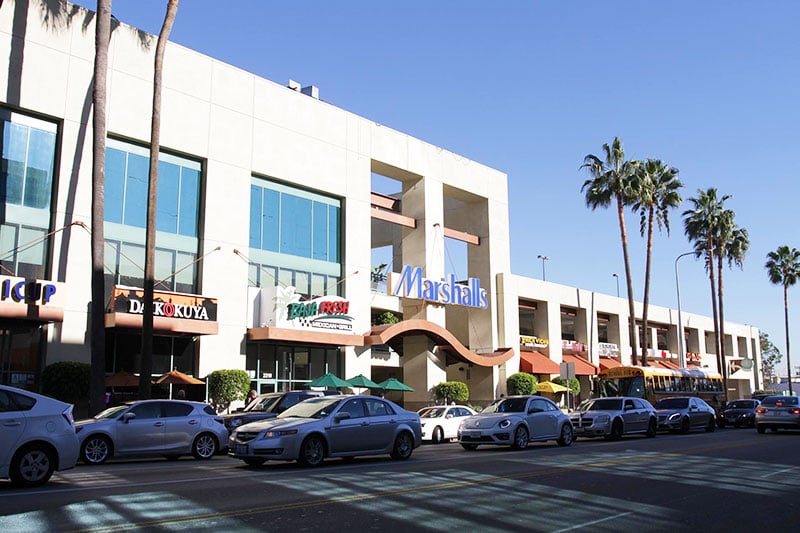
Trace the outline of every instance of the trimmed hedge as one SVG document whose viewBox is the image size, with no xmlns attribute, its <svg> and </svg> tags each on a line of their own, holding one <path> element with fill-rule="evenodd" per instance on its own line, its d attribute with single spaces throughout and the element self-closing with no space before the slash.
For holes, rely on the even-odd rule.
<svg viewBox="0 0 800 533">
<path fill-rule="evenodd" d="M 91 364 L 68 361 L 54 363 L 46 367 L 42 373 L 42 392 L 46 395 L 65 402 L 74 404 L 80 401 L 88 400 L 91 377 Z"/>
<path fill-rule="evenodd" d="M 523 372 L 519 372 L 508 377 L 506 383 L 507 391 L 509 396 L 518 395 L 529 395 L 535 393 L 535 387 L 538 381 L 536 377 L 531 374 Z"/>
<path fill-rule="evenodd" d="M 243 400 L 248 396 L 250 388 L 250 378 L 246 371 L 238 369 L 229 369 L 225 370 L 217 370 L 208 375 L 208 385 L 209 397 L 218 411 L 228 410 L 232 401 Z"/>
<path fill-rule="evenodd" d="M 441 400 L 448 402 L 465 403 L 469 398 L 469 391 L 467 386 L 464 382 L 452 381 L 450 382 L 442 382 L 435 386 L 433 390 L 436 400 Z"/>
</svg>

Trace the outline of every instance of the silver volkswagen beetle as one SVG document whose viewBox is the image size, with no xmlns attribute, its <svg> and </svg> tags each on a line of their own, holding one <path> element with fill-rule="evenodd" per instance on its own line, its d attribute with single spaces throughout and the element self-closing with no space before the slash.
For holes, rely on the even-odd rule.
<svg viewBox="0 0 800 533">
<path fill-rule="evenodd" d="M 390 401 L 374 396 L 358 395 L 354 396 L 328 396 L 308 399 L 289 408 L 275 418 L 245 424 L 232 431 L 228 444 L 228 455 L 242 460 L 249 465 L 258 466 L 269 460 L 297 461 L 303 466 L 319 466 L 326 457 L 352 457 L 362 455 L 390 454 L 393 459 L 408 459 L 414 449 L 421 444 L 421 428 L 419 415 L 404 409 Z"/>
<path fill-rule="evenodd" d="M 569 446 L 573 440 L 573 427 L 568 416 L 563 413 L 554 402 L 546 398 L 537 396 L 511 396 L 495 401 L 479 413 L 467 418 L 461 423 L 458 433 L 459 442 L 465 450 L 474 450 L 480 445 L 509 445 L 515 449 L 525 449 L 530 441 L 556 440 L 560 446 Z"/>
</svg>

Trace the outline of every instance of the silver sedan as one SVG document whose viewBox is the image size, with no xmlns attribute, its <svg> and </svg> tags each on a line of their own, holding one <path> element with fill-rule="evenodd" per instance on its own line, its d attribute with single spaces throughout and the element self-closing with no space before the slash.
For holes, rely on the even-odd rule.
<svg viewBox="0 0 800 533">
<path fill-rule="evenodd" d="M 269 460 L 295 460 L 305 466 L 319 466 L 326 457 L 352 457 L 362 455 L 390 454 L 393 459 L 408 459 L 421 442 L 421 429 L 419 415 L 404 409 L 390 401 L 373 396 L 328 396 L 308 399 L 293 406 L 275 418 L 242 425 L 232 432 L 228 444 L 228 455 L 242 460 L 249 465 L 258 466 Z"/>
</svg>

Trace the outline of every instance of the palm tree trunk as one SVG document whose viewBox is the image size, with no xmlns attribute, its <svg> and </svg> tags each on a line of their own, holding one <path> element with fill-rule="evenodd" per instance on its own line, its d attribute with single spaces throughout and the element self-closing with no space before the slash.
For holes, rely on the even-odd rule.
<svg viewBox="0 0 800 533">
<path fill-rule="evenodd" d="M 707 246 L 708 266 L 709 276 L 711 287 L 712 307 L 712 311 L 714 330 L 714 340 L 718 371 L 722 374 L 724 371 L 722 367 L 722 361 L 720 357 L 719 328 L 718 310 L 717 297 L 716 298 L 717 291 L 715 275 L 713 244 L 713 240 L 709 237 Z"/>
<path fill-rule="evenodd" d="M 785 321 L 786 348 L 788 384 L 788 394 L 793 396 L 792 377 L 792 369 L 790 359 L 789 334 L 788 300 L 788 286 L 784 283 L 784 299 Z"/>
<path fill-rule="evenodd" d="M 91 282 L 92 301 L 90 306 L 91 378 L 90 384 L 89 415 L 95 415 L 105 408 L 105 319 L 104 254 L 104 189 L 106 138 L 106 109 L 107 87 L 108 54 L 111 26 L 111 0 L 98 0 L 96 22 L 94 76 L 93 101 L 93 152 L 92 175 L 91 238 L 91 261 L 92 265 Z"/>
<path fill-rule="evenodd" d="M 723 293 L 723 259 L 725 252 L 724 247 L 719 250 L 717 260 L 718 280 L 717 278 L 718 288 L 719 327 L 720 331 L 720 358 L 723 364 L 722 370 L 723 384 L 725 392 L 723 401 L 727 401 L 728 387 L 727 376 L 728 378 L 728 370 L 725 357 L 725 348 L 724 344 L 725 340 Z"/>
<path fill-rule="evenodd" d="M 632 364 L 636 365 L 637 344 L 636 333 L 635 314 L 634 299 L 632 285 L 632 279 L 629 256 L 626 227 L 624 217 L 623 201 L 621 194 L 617 194 L 617 207 L 620 229 L 623 252 L 626 280 L 629 309 L 629 339 L 631 348 L 632 360 Z"/>
<path fill-rule="evenodd" d="M 165 17 L 158 40 L 155 55 L 151 130 L 146 237 L 145 273 L 144 278 L 144 307 L 142 329 L 142 355 L 139 388 L 139 399 L 151 398 L 151 385 L 153 354 L 154 274 L 158 177 L 158 166 L 160 146 L 160 117 L 164 53 L 177 11 L 178 0 L 169 0 Z"/>
<path fill-rule="evenodd" d="M 648 221 L 648 231 L 646 253 L 646 264 L 642 320 L 643 334 L 643 343 L 641 355 L 641 366 L 647 366 L 648 338 L 649 334 L 648 321 L 649 289 L 650 283 L 653 229 L 654 207 L 650 206 Z"/>
</svg>

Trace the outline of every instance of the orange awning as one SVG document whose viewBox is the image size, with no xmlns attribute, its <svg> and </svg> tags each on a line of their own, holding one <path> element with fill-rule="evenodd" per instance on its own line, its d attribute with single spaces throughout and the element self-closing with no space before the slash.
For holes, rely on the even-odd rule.
<svg viewBox="0 0 800 533">
<path fill-rule="evenodd" d="M 601 356 L 599 360 L 599 365 L 601 370 L 605 370 L 622 366 L 622 365 L 617 359 L 609 357 L 603 357 Z"/>
<path fill-rule="evenodd" d="M 563 354 L 562 358 L 565 363 L 575 363 L 575 375 L 588 375 L 586 376 L 596 375 L 598 371 L 597 367 L 582 357 L 572 354 Z"/>
<path fill-rule="evenodd" d="M 648 360 L 647 362 L 650 367 L 669 369 L 676 369 L 681 368 L 674 363 L 670 361 L 662 360 Z"/>
<path fill-rule="evenodd" d="M 527 372 L 533 374 L 560 374 L 560 369 L 559 365 L 551 360 L 545 355 L 535 351 L 524 351 L 520 353 L 520 371 Z"/>
</svg>

